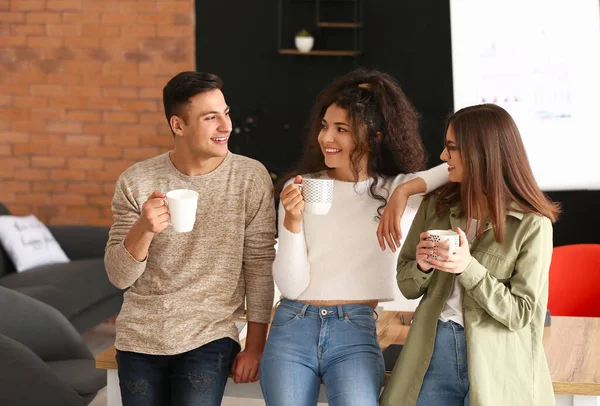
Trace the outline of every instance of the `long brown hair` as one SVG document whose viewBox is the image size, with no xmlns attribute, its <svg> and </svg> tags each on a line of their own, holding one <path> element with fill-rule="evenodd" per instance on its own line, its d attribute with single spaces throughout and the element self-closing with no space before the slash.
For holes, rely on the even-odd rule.
<svg viewBox="0 0 600 406">
<path fill-rule="evenodd" d="M 378 218 L 387 203 L 387 197 L 377 193 L 377 176 L 388 177 L 404 173 L 419 171 L 425 167 L 426 156 L 423 144 L 419 134 L 419 116 L 394 78 L 383 72 L 358 68 L 336 79 L 319 94 L 310 115 L 307 138 L 304 153 L 297 167 L 289 173 L 283 176 L 276 188 L 279 192 L 287 180 L 299 174 L 306 174 L 318 172 L 327 169 L 324 157 L 318 142 L 318 136 L 322 128 L 322 120 L 328 107 L 334 104 L 346 111 L 352 129 L 351 133 L 356 146 L 350 155 L 351 167 L 355 182 L 359 182 L 359 174 L 361 170 L 361 158 L 367 154 L 367 175 L 374 179 L 369 190 L 370 196 L 382 202 L 377 211 Z"/>
<path fill-rule="evenodd" d="M 560 205 L 550 201 L 539 188 L 533 175 L 519 131 L 514 121 L 507 111 L 495 104 L 482 104 L 461 109 L 449 117 L 446 124 L 446 135 L 449 128 L 453 130 L 461 155 L 463 170 L 463 178 L 460 184 L 448 184 L 433 192 L 438 195 L 437 212 L 441 214 L 458 203 L 462 203 L 461 215 L 470 218 L 479 218 L 483 212 L 487 211 L 495 231 L 496 241 L 502 242 L 504 234 L 504 219 L 507 210 L 511 210 L 510 205 L 514 202 L 518 207 L 517 211 L 525 213 L 536 213 L 547 217 L 553 222 L 557 221 L 560 211 Z M 481 234 L 483 223 L 479 222 L 477 232 Z"/>
</svg>

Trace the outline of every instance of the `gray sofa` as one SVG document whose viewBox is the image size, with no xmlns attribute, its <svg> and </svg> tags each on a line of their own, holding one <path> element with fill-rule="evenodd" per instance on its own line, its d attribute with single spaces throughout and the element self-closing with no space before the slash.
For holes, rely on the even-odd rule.
<svg viewBox="0 0 600 406">
<path fill-rule="evenodd" d="M 119 312 L 122 302 L 122 291 L 114 287 L 109 281 L 105 271 L 103 258 L 108 236 L 108 228 L 91 226 L 48 226 L 50 231 L 72 262 L 67 263 L 48 265 L 18 273 L 0 243 L 0 285 L 36 299 L 53 307 L 63 314 L 80 333 L 90 329 Z M 0 215 L 10 214 L 6 207 L 0 202 Z"/>
<path fill-rule="evenodd" d="M 96 369 L 94 357 L 80 335 L 64 316 L 54 308 L 10 289 L 0 287 L 0 405 L 29 406 L 49 405 L 64 406 L 87 406 L 94 398 L 99 390 L 106 385 L 106 374 L 104 370 Z"/>
</svg>

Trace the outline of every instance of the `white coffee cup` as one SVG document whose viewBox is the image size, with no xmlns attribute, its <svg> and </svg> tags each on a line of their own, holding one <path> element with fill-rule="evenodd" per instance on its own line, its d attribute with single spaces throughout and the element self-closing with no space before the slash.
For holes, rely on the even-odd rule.
<svg viewBox="0 0 600 406">
<path fill-rule="evenodd" d="M 454 253 L 460 245 L 460 238 L 459 234 L 453 231 L 449 230 L 430 230 L 426 231 L 431 235 L 427 240 L 434 242 L 434 243 L 447 242 L 449 247 L 447 251 L 438 247 L 437 251 L 442 251 L 446 253 Z M 430 256 L 436 260 L 441 260 L 442 258 L 436 254 L 432 253 Z"/>
<path fill-rule="evenodd" d="M 199 193 L 193 190 L 185 189 L 177 189 L 167 192 L 166 197 L 166 201 L 169 209 L 170 217 L 170 223 L 174 231 L 179 232 L 190 232 L 193 228 L 196 218 L 197 205 Z"/>
<path fill-rule="evenodd" d="M 305 178 L 302 182 L 301 188 L 305 206 L 306 213 L 318 215 L 324 215 L 328 213 L 331 207 L 333 198 L 333 180 L 329 179 L 319 179 Z"/>
</svg>

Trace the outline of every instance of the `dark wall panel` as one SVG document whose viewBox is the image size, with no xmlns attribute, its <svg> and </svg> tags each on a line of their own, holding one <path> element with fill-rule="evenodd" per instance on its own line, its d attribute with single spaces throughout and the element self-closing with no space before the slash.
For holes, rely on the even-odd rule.
<svg viewBox="0 0 600 406">
<path fill-rule="evenodd" d="M 233 151 L 258 159 L 272 172 L 280 174 L 290 168 L 300 156 L 304 140 L 304 128 L 317 93 L 335 77 L 357 66 L 364 66 L 384 70 L 395 76 L 422 116 L 422 134 L 429 156 L 429 167 L 439 163 L 445 118 L 453 111 L 451 46 L 449 4 L 435 0 L 365 0 L 364 5 L 363 54 L 357 58 L 347 57 L 280 55 L 277 50 L 277 0 L 246 1 L 242 0 L 223 0 L 219 1 L 197 0 L 197 70 L 213 72 L 221 76 L 225 83 L 225 96 L 232 109 L 233 125 L 241 131 L 233 136 L 229 145 Z M 600 228 L 600 191 L 549 192 L 550 197 L 564 204 L 564 214 L 555 227 L 555 245 L 578 243 L 600 243 L 596 230 Z M 331 29 L 316 30 L 311 0 L 285 0 L 287 7 L 284 23 L 284 47 L 293 47 L 293 34 L 303 27 L 312 31 L 316 38 L 315 48 L 345 42 L 344 35 Z M 344 16 L 343 2 L 339 2 L 340 16 Z M 330 9 L 328 18 L 335 18 Z"/>
</svg>

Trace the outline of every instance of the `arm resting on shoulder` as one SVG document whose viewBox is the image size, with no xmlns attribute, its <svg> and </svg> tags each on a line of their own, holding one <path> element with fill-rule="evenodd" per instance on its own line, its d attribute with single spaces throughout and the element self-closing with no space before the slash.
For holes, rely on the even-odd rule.
<svg viewBox="0 0 600 406">
<path fill-rule="evenodd" d="M 448 165 L 444 163 L 437 166 L 427 170 L 415 173 L 416 176 L 422 179 L 426 184 L 426 188 L 425 192 L 428 193 L 440 187 L 449 182 L 448 171 Z"/>
<path fill-rule="evenodd" d="M 448 173 L 448 165 L 444 163 L 427 170 L 405 175 L 398 175 L 392 185 L 392 189 L 394 190 L 398 187 L 403 187 L 406 191 L 408 196 L 421 193 L 428 193 L 449 182 Z M 406 182 L 405 180 L 409 175 L 412 179 Z"/>
</svg>

